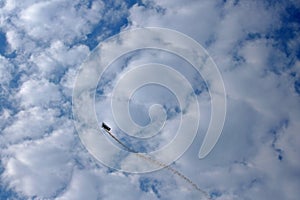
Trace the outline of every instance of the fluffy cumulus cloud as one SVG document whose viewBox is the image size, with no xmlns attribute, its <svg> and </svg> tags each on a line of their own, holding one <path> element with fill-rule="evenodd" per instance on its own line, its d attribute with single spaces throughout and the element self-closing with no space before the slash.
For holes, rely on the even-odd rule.
<svg viewBox="0 0 300 200">
<path fill-rule="evenodd" d="M 174 29 L 188 35 L 204 47 L 218 66 L 223 78 L 227 94 L 227 115 L 222 134 L 217 144 L 211 153 L 203 159 L 198 159 L 198 153 L 208 126 L 211 110 L 210 106 L 209 88 L 187 62 L 170 53 L 151 50 L 131 53 L 116 60 L 104 74 L 98 85 L 95 106 L 98 119 L 107 121 L 124 143 L 144 151 L 166 144 L 175 136 L 172 132 L 178 128 L 180 109 L 174 96 L 164 88 L 142 87 L 133 95 L 130 104 L 130 115 L 141 126 L 149 123 L 148 109 L 155 103 L 162 104 L 167 114 L 165 128 L 159 137 L 153 137 L 149 143 L 128 138 L 116 127 L 109 105 L 109 96 L 117 82 L 127 72 L 139 65 L 151 62 L 156 62 L 171 66 L 190 80 L 198 99 L 201 110 L 200 127 L 194 142 L 179 160 L 170 165 L 188 177 L 213 199 L 221 200 L 234 199 L 284 199 L 295 200 L 299 198 L 299 177 L 300 163 L 298 158 L 300 141 L 299 131 L 300 111 L 300 37 L 299 33 L 300 3 L 295 0 L 282 1 L 210 0 L 194 1 L 166 0 L 124 1 L 78 0 L 72 1 L 62 0 L 26 0 L 22 1 L 5 0 L 0 3 L 0 199 L 197 199 L 206 198 L 190 184 L 167 169 L 144 174 L 136 174 L 121 172 L 107 167 L 96 160 L 81 143 L 73 123 L 72 108 L 72 92 L 78 70 L 80 66 L 98 43 L 122 30 L 139 27 L 152 26 Z M 148 38 L 137 38 L 138 42 L 143 42 Z M 124 156 L 128 161 L 133 158 Z M 130 165 L 135 166 L 134 160 Z"/>
</svg>

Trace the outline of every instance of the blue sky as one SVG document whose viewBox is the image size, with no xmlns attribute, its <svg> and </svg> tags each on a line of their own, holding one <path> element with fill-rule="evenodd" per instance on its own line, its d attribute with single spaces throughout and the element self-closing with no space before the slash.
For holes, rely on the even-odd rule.
<svg viewBox="0 0 300 200">
<path fill-rule="evenodd" d="M 277 1 L 263 0 L 246 1 L 240 0 L 202 0 L 196 1 L 164 0 L 127 1 L 49 0 L 45 1 L 33 0 L 2 0 L 0 6 L 0 199 L 124 199 L 201 199 L 201 195 L 186 183 L 166 170 L 140 174 L 124 173 L 107 167 L 93 157 L 80 141 L 73 122 L 72 107 L 72 92 L 78 70 L 98 43 L 124 30 L 140 27 L 159 27 L 173 29 L 191 37 L 205 48 L 220 70 L 227 94 L 227 114 L 222 134 L 216 146 L 208 156 L 200 160 L 198 155 L 209 121 L 211 111 L 208 87 L 190 66 L 184 61 L 169 53 L 157 51 L 134 52 L 114 62 L 106 72 L 107 78 L 98 83 L 95 109 L 99 120 L 108 120 L 118 136 L 126 143 L 143 151 L 148 151 L 166 144 L 174 135 L 174 131 L 178 126 L 177 115 L 181 112 L 175 97 L 164 88 L 146 87 L 139 90 L 133 97 L 130 107 L 133 119 L 140 125 L 145 125 L 150 121 L 146 111 L 152 103 L 161 103 L 167 111 L 166 135 L 154 138 L 148 143 L 140 142 L 128 137 L 119 130 L 113 122 L 111 112 L 106 101 L 100 102 L 103 91 L 110 91 L 115 85 L 117 78 L 131 66 L 147 62 L 157 62 L 172 66 L 191 80 L 192 86 L 197 89 L 197 96 L 201 110 L 201 118 L 199 131 L 191 146 L 172 166 L 190 178 L 213 198 L 218 200 L 237 199 L 280 199 L 295 200 L 299 198 L 300 172 L 299 148 L 300 144 L 299 130 L 300 112 L 300 5 L 298 0 Z"/>
</svg>

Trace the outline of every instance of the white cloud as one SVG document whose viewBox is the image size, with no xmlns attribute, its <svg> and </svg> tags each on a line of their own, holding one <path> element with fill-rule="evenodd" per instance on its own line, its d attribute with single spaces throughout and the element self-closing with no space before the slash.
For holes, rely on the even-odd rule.
<svg viewBox="0 0 300 200">
<path fill-rule="evenodd" d="M 4 129 L 2 134 L 3 138 L 2 137 L 1 145 L 6 146 L 17 143 L 21 142 L 25 139 L 28 140 L 32 140 L 41 138 L 45 135 L 49 134 L 58 121 L 59 120 L 55 117 L 59 115 L 58 111 L 51 109 L 43 109 L 39 107 L 35 107 L 22 111 L 21 111 L 16 115 L 11 118 L 12 123 Z"/>
<path fill-rule="evenodd" d="M 213 36 L 218 24 L 218 22 L 220 19 L 220 8 L 218 8 L 216 3 L 212 1 L 193 1 L 185 2 L 176 0 L 178 1 L 152 1 L 155 2 L 152 6 L 146 4 L 146 6 L 138 6 L 136 5 L 131 9 L 130 20 L 134 26 L 155 26 L 174 29 L 182 32 L 202 42 L 203 43 L 208 40 Z"/>
<path fill-rule="evenodd" d="M 62 75 L 70 68 L 74 67 L 77 69 L 82 61 L 86 58 L 89 52 L 88 47 L 84 45 L 77 45 L 70 48 L 59 41 L 56 41 L 51 43 L 50 47 L 41 52 L 36 52 L 35 54 L 31 55 L 30 60 L 36 65 L 38 70 L 37 75 L 47 79 L 54 80 L 59 80 L 55 82 L 59 82 Z"/>
<path fill-rule="evenodd" d="M 33 106 L 39 106 L 44 107 L 42 106 L 48 107 L 52 103 L 57 103 L 61 101 L 62 102 L 63 101 L 58 86 L 44 79 L 40 80 L 40 81 L 32 79 L 30 79 L 22 84 L 20 90 L 16 96 L 20 98 L 21 100 L 21 106 L 25 107 L 26 108 Z"/>
<path fill-rule="evenodd" d="M 6 34 L 7 42 L 9 43 L 12 50 L 16 50 L 16 49 L 20 48 L 21 44 L 22 46 L 21 35 L 16 32 L 17 31 L 11 30 L 9 31 L 7 31 Z"/>
<path fill-rule="evenodd" d="M 58 200 L 71 199 L 106 199 L 108 200 L 121 199 L 125 197 L 131 199 L 153 199 L 154 195 L 147 193 L 142 192 L 139 188 L 138 178 L 137 180 L 135 177 L 130 176 L 126 176 L 121 173 L 115 172 L 107 174 L 103 169 L 89 170 L 82 170 L 74 169 L 73 176 L 68 189 L 65 193 L 57 198 Z"/>
<path fill-rule="evenodd" d="M 74 141 L 73 132 L 69 127 L 59 126 L 57 130 L 50 135 L 45 137 L 45 138 L 33 141 L 29 141 L 10 146 L 3 153 L 2 158 L 5 169 L 2 175 L 2 178 L 8 186 L 23 195 L 29 197 L 36 196 L 40 196 L 44 198 L 48 198 L 52 197 L 58 193 L 64 188 L 66 187 L 72 176 L 72 168 L 73 164 L 71 160 L 70 147 Z M 28 132 L 39 131 L 33 126 L 24 128 L 23 130 L 28 130 Z"/>
<path fill-rule="evenodd" d="M 103 14 L 103 6 L 102 2 L 94 2 L 90 9 L 87 8 L 87 5 L 83 5 L 76 10 L 75 5 L 74 7 L 75 2 L 70 3 L 67 1 L 59 1 L 55 0 L 51 1 L 42 1 L 31 5 L 22 10 L 19 15 L 20 17 L 20 22 L 15 22 L 26 30 L 28 34 L 36 39 L 45 40 L 53 38 L 59 38 L 65 41 L 72 41 L 73 39 L 83 37 L 83 34 L 90 30 L 92 24 L 94 24 L 100 20 Z M 68 12 L 64 11 L 68 10 Z"/>
</svg>

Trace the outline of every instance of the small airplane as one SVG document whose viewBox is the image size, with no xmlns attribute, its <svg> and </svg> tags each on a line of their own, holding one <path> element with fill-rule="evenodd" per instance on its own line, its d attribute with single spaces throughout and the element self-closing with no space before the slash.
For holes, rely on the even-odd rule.
<svg viewBox="0 0 300 200">
<path fill-rule="evenodd" d="M 102 128 L 109 132 L 111 129 L 108 125 L 103 122 L 102 123 Z"/>
</svg>

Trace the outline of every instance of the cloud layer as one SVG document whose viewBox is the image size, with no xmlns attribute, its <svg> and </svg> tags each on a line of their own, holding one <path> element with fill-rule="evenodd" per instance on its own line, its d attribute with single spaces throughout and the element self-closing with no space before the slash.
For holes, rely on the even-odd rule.
<svg viewBox="0 0 300 200">
<path fill-rule="evenodd" d="M 225 83 L 228 101 L 226 122 L 220 139 L 213 151 L 204 159 L 198 160 L 198 152 L 208 125 L 210 114 L 210 100 L 206 88 L 200 80 L 194 81 L 199 93 L 198 98 L 201 111 L 200 130 L 192 145 L 180 159 L 171 165 L 185 174 L 210 194 L 211 198 L 220 200 L 233 199 L 287 199 L 296 200 L 299 196 L 299 177 L 300 163 L 298 158 L 300 141 L 299 132 L 300 109 L 299 22 L 300 4 L 296 1 L 211 1 L 207 0 L 197 1 L 144 1 L 136 3 L 132 1 L 59 1 L 55 0 L 43 1 L 29 0 L 23 1 L 7 0 L 0 3 L 0 148 L 1 164 L 0 198 L 33 199 L 121 199 L 125 196 L 129 199 L 199 199 L 199 195 L 183 181 L 165 170 L 144 174 L 127 174 L 110 169 L 95 160 L 82 145 L 77 135 L 72 119 L 72 90 L 78 68 L 98 42 L 122 30 L 136 27 L 155 26 L 174 29 L 188 35 L 205 47 L 219 68 Z M 137 54 L 117 62 L 121 66 L 132 66 L 155 59 L 171 65 L 189 77 L 193 77 L 194 72 L 181 68 L 184 62 L 165 54 Z M 112 64 L 112 70 L 108 72 L 115 79 L 125 71 L 126 67 L 114 68 Z M 138 113 L 140 109 L 147 111 L 147 106 L 142 105 L 135 107 L 146 93 L 141 93 L 133 107 L 133 112 Z M 167 119 L 176 121 L 176 108 L 172 101 Z M 109 79 L 99 83 L 107 86 L 103 89 L 112 89 L 115 83 Z M 102 109 L 109 117 L 109 111 L 105 110 L 105 106 L 96 105 L 97 110 Z M 147 115 L 142 114 L 140 123 L 147 123 Z M 174 130 L 177 126 L 172 124 L 167 130 Z M 166 136 L 165 140 L 171 138 L 172 134 Z"/>
</svg>

